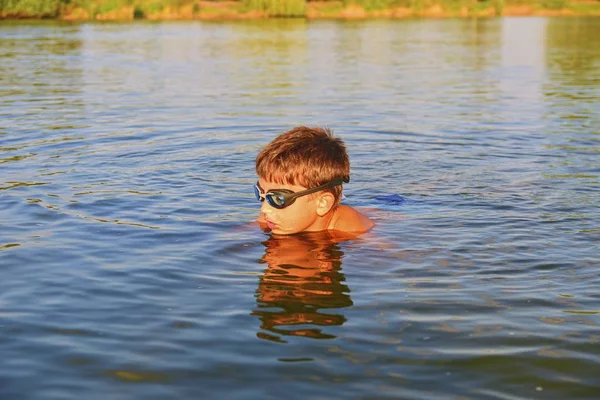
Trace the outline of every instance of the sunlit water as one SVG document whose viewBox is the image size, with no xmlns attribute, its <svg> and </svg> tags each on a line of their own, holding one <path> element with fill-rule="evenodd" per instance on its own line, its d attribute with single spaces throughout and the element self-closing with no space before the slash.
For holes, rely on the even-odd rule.
<svg viewBox="0 0 600 400">
<path fill-rule="evenodd" d="M 600 209 L 600 19 L 507 18 L 478 20 L 425 20 L 348 22 L 288 20 L 208 23 L 197 22 L 109 24 L 1 23 L 0 27 L 0 399 L 21 399 L 390 398 L 417 399 L 592 399 L 600 396 Z M 252 194 L 255 155 L 273 136 L 299 124 L 329 126 L 347 142 L 352 162 L 352 181 L 345 187 L 346 203 L 363 208 L 378 223 L 373 231 L 354 241 L 335 242 L 326 235 L 273 238 L 249 224 L 260 209 Z"/>
</svg>

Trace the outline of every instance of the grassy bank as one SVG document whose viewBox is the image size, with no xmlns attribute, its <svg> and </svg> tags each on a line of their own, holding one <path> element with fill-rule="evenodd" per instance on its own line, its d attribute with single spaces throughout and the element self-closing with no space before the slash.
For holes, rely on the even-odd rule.
<svg viewBox="0 0 600 400">
<path fill-rule="evenodd" d="M 69 20 L 130 20 L 139 19 L 162 20 L 191 19 L 239 19 L 281 17 L 322 18 L 342 18 L 349 19 L 372 18 L 441 17 L 471 17 L 529 15 L 589 15 L 600 16 L 600 0 L 334 0 L 329 1 L 285 0 L 239 0 L 235 1 L 177 0 L 0 0 L 0 18 L 6 19 L 29 18 L 49 18 Z"/>
</svg>

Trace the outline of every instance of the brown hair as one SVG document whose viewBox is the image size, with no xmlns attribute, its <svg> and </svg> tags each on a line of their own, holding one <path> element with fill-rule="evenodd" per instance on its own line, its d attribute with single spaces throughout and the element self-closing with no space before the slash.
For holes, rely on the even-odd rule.
<svg viewBox="0 0 600 400">
<path fill-rule="evenodd" d="M 336 178 L 341 178 L 349 182 L 349 175 L 350 165 L 344 142 L 340 139 L 333 136 L 333 132 L 329 128 L 298 126 L 278 136 L 260 151 L 256 158 L 256 171 L 258 176 L 270 182 L 277 183 L 303 186 L 309 189 L 325 184 Z M 342 185 L 326 189 L 335 196 L 335 205 L 339 204 L 342 192 Z"/>
</svg>

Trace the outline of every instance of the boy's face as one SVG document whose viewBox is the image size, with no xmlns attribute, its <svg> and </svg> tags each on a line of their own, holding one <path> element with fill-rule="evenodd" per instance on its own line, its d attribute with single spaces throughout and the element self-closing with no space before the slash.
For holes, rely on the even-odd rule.
<svg viewBox="0 0 600 400">
<path fill-rule="evenodd" d="M 292 234 L 302 232 L 319 231 L 327 228 L 320 225 L 324 222 L 319 216 L 317 211 L 319 207 L 320 196 L 321 192 L 297 198 L 291 205 L 282 209 L 278 209 L 271 206 L 266 200 L 261 203 L 261 211 L 266 221 L 268 227 L 274 234 Z M 260 178 L 258 182 L 258 187 L 263 195 L 271 190 L 284 189 L 296 192 L 302 191 L 308 189 L 302 186 L 284 184 L 272 183 Z"/>
</svg>

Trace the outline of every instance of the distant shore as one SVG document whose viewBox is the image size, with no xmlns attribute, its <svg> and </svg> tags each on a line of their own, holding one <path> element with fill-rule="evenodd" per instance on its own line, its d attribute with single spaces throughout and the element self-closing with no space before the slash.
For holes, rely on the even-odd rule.
<svg viewBox="0 0 600 400">
<path fill-rule="evenodd" d="M 431 3 L 427 6 L 414 7 L 370 8 L 355 4 L 348 4 L 342 1 L 317 1 L 307 2 L 304 13 L 298 17 L 309 19 L 345 19 L 350 20 L 384 18 L 392 19 L 409 18 L 437 18 L 513 16 L 600 16 L 600 1 L 594 0 L 549 0 L 537 2 L 533 1 L 515 4 L 507 3 L 502 0 L 476 0 L 445 8 L 442 3 Z M 74 6 L 60 8 L 55 14 L 49 13 L 0 10 L 0 19 L 51 19 L 77 21 L 185 20 L 235 20 L 272 18 L 277 17 L 268 12 L 249 8 L 239 1 L 185 1 L 179 1 L 176 5 L 168 3 L 164 6 L 148 10 L 132 5 L 119 6 L 109 9 L 103 8 L 89 8 Z"/>
</svg>

